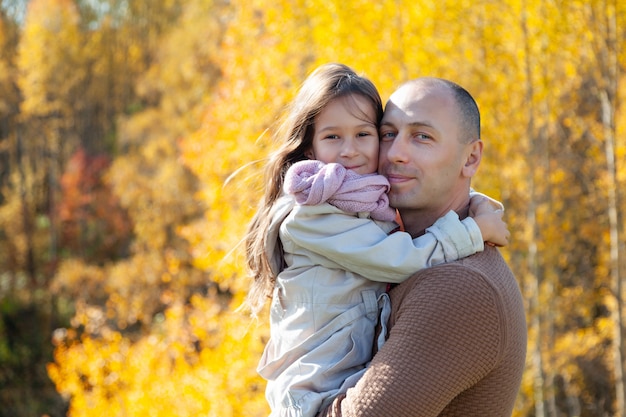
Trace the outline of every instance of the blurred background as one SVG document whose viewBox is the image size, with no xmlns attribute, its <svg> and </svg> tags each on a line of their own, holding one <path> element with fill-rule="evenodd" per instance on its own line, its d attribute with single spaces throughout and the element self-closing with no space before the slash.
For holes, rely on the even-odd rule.
<svg viewBox="0 0 626 417">
<path fill-rule="evenodd" d="M 48 0 L 0 1 L 0 417 L 61 416 L 267 416 L 263 383 L 254 371 L 268 334 L 264 316 L 257 322 L 237 310 L 249 285 L 239 244 L 260 195 L 262 158 L 275 147 L 269 138 L 273 124 L 308 73 L 320 63 L 335 61 L 347 64 L 376 83 L 384 101 L 401 81 L 424 75 L 448 78 L 468 88 L 482 109 L 485 156 L 473 187 L 503 201 L 513 239 L 502 251 L 516 274 L 526 302 L 529 331 L 528 361 L 514 416 L 623 416 L 625 412 L 624 283 L 626 276 L 625 222 L 626 204 L 626 2 L 619 0 L 373 0 Z"/>
</svg>

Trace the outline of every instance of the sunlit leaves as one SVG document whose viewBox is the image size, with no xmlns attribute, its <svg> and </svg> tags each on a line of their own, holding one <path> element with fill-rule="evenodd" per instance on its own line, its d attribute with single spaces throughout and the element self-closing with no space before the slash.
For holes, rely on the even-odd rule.
<svg viewBox="0 0 626 417">
<path fill-rule="evenodd" d="M 0 130 L 12 139 L 0 141 L 0 152 L 11 153 L 11 171 L 4 174 L 0 214 L 0 284 L 15 294 L 28 295 L 28 258 L 34 253 L 38 274 L 32 274 L 33 285 L 54 278 L 46 288 L 74 312 L 70 329 L 55 332 L 56 357 L 48 372 L 70 403 L 70 415 L 197 415 L 267 415 L 262 381 L 254 372 L 268 328 L 234 312 L 249 286 L 239 245 L 264 185 L 260 175 L 265 157 L 275 146 L 270 139 L 280 113 L 308 73 L 321 62 L 339 61 L 372 78 L 385 100 L 400 82 L 428 74 L 451 79 L 468 88 L 481 106 L 485 155 L 474 187 L 504 201 L 513 243 L 502 251 L 511 262 L 527 297 L 536 295 L 547 324 L 531 331 L 531 342 L 541 345 L 543 357 L 566 386 L 562 393 L 590 402 L 591 376 L 609 384 L 611 378 L 606 348 L 612 337 L 607 310 L 615 308 L 607 291 L 608 268 L 606 202 L 607 186 L 598 93 L 604 68 L 595 48 L 604 37 L 599 26 L 610 13 L 616 16 L 618 35 L 613 46 L 622 66 L 626 6 L 618 2 L 457 1 L 353 0 L 220 1 L 216 0 L 111 2 L 101 15 L 69 0 L 32 0 L 15 56 L 14 27 L 0 25 L 0 117 L 13 114 L 22 96 L 20 120 L 4 119 Z M 620 185 L 626 180 L 626 114 L 620 106 L 615 114 L 617 177 Z M 525 376 L 517 415 L 531 414 L 533 381 L 530 369 Z M 529 265 L 530 248 L 537 248 L 536 269 Z M 625 102 L 626 89 L 620 81 L 617 104 Z M 23 142 L 15 141 L 18 124 Z"/>
<path fill-rule="evenodd" d="M 21 110 L 26 115 L 30 114 L 42 116 L 63 114 L 67 117 L 70 113 L 67 100 L 72 94 L 84 75 L 85 69 L 81 61 L 81 34 L 78 27 L 78 13 L 72 0 L 37 0 L 30 2 L 24 31 L 19 50 L 19 66 L 21 70 L 19 83 L 24 99 Z"/>
<path fill-rule="evenodd" d="M 138 415 L 171 416 L 175 409 L 176 416 L 265 416 L 268 412 L 262 394 L 263 387 L 259 383 L 255 370 L 256 357 L 261 347 L 256 329 L 248 327 L 246 318 L 233 314 L 223 316 L 221 320 L 215 320 L 214 303 L 207 299 L 197 299 L 193 304 L 193 314 L 188 322 L 183 306 L 175 306 L 167 310 L 162 330 L 132 342 L 117 332 L 106 332 L 99 339 L 83 338 L 79 341 L 67 339 L 58 345 L 55 355 L 57 365 L 50 365 L 48 371 L 52 379 L 57 381 L 61 393 L 72 398 L 70 412 L 72 416 L 90 416 L 98 415 L 117 416 Z M 203 332 L 213 328 L 211 334 L 198 339 L 194 333 L 194 328 Z"/>
</svg>

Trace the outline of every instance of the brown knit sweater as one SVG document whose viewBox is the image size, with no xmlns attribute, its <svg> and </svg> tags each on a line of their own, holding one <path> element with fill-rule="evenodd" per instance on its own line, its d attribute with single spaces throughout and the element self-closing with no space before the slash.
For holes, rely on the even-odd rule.
<svg viewBox="0 0 626 417">
<path fill-rule="evenodd" d="M 390 292 L 392 308 L 388 341 L 375 356 L 369 368 L 357 385 L 335 401 L 321 416 L 366 417 L 392 416 L 397 417 L 457 416 L 472 417 L 510 417 L 520 385 L 525 362 L 527 338 L 524 306 L 517 282 L 496 248 L 486 247 L 484 252 L 453 262 L 420 271 Z"/>
</svg>

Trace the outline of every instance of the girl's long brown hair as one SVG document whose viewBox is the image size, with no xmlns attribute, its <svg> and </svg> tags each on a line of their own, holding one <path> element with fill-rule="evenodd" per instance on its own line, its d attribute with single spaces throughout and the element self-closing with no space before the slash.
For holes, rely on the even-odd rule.
<svg viewBox="0 0 626 417">
<path fill-rule="evenodd" d="M 378 92 L 373 83 L 366 78 L 358 75 L 349 67 L 343 64 L 331 63 L 319 67 L 310 74 L 289 106 L 280 125 L 274 135 L 274 139 L 279 143 L 279 147 L 270 157 L 265 169 L 265 181 L 266 187 L 258 209 L 249 226 L 245 239 L 246 257 L 247 265 L 254 279 L 247 297 L 247 303 L 253 315 L 258 313 L 272 293 L 276 279 L 275 275 L 270 266 L 270 256 L 267 252 L 267 236 L 271 221 L 270 211 L 273 205 L 281 195 L 285 175 L 290 166 L 296 162 L 307 159 L 305 152 L 312 148 L 314 132 L 314 119 L 329 102 L 337 98 L 349 98 L 354 95 L 362 96 L 370 101 L 377 117 L 376 126 L 378 126 L 383 114 L 382 101 Z M 366 117 L 363 113 L 360 117 Z"/>
</svg>

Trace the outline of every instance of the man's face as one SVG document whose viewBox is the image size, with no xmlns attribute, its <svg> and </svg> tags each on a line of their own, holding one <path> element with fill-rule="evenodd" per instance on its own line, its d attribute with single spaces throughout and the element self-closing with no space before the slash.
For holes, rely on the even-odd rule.
<svg viewBox="0 0 626 417">
<path fill-rule="evenodd" d="M 455 210 L 463 195 L 467 198 L 468 179 L 467 172 L 464 168 L 468 157 L 468 145 L 462 143 L 459 139 L 460 132 L 457 106 L 448 91 L 440 87 L 428 87 L 417 85 L 405 85 L 394 93 L 387 104 L 380 129 L 381 137 L 379 164 L 379 172 L 387 177 L 391 185 L 389 196 L 391 206 L 399 209 L 401 213 L 408 210 L 416 210 L 441 216 L 451 209 Z"/>
</svg>

